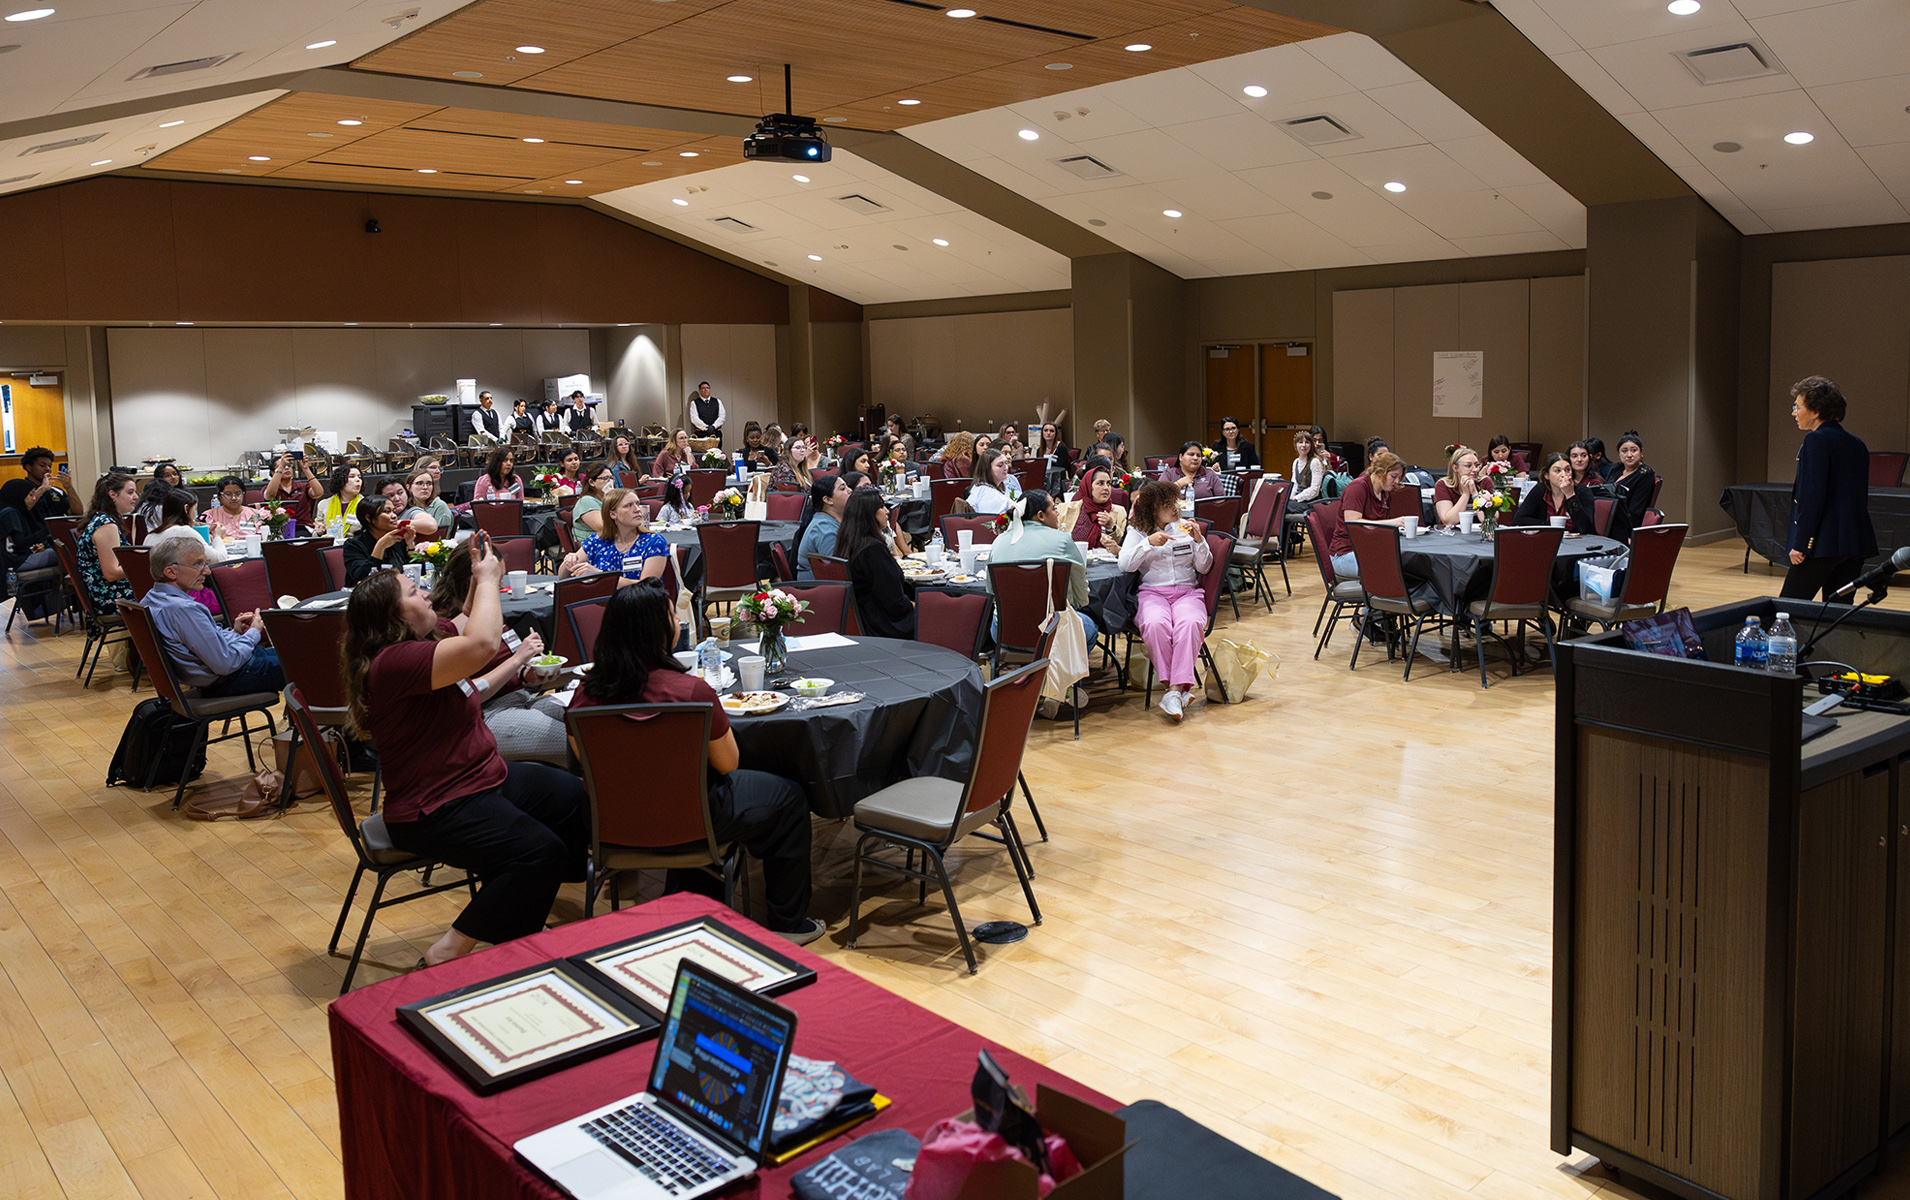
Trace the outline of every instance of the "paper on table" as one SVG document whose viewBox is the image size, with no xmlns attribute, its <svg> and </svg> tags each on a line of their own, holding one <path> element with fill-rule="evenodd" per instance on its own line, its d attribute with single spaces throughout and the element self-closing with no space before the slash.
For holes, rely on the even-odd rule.
<svg viewBox="0 0 1910 1200">
<path fill-rule="evenodd" d="M 299 607 L 309 609 L 335 609 L 345 606 L 349 601 L 349 597 L 331 597 L 325 598 L 308 600 L 301 603 Z"/>
<path fill-rule="evenodd" d="M 820 649 L 844 647 L 851 647 L 857 644 L 854 640 L 835 633 L 824 633 L 815 635 L 787 637 L 786 641 L 788 651 L 792 653 Z"/>
</svg>

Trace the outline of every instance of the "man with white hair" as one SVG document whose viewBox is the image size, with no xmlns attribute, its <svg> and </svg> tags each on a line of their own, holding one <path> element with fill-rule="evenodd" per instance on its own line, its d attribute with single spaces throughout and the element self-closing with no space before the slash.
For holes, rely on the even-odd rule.
<svg viewBox="0 0 1910 1200">
<path fill-rule="evenodd" d="M 190 594 L 205 588 L 210 567 L 204 545 L 196 539 L 180 538 L 161 541 L 150 550 L 149 565 L 154 583 L 143 602 L 149 611 L 159 648 L 170 660 L 183 684 L 197 688 L 206 696 L 241 695 L 282 690 L 286 681 L 276 650 L 260 645 L 263 629 L 255 611 L 232 616 L 230 629 L 221 628 L 212 620 L 209 610 Z"/>
</svg>

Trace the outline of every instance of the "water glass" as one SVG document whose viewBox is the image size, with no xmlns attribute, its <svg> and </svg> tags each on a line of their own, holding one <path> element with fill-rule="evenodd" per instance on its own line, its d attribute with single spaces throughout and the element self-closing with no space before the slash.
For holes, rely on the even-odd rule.
<svg viewBox="0 0 1910 1200">
<path fill-rule="evenodd" d="M 736 660 L 737 664 L 740 689 L 744 691 L 761 691 L 764 685 L 766 660 L 760 656 L 739 656 Z"/>
</svg>

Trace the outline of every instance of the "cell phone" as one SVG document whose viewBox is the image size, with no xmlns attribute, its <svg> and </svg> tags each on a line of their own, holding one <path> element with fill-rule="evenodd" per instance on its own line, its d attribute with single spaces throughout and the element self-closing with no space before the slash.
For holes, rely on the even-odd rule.
<svg viewBox="0 0 1910 1200">
<path fill-rule="evenodd" d="M 290 458 L 296 461 L 303 461 L 305 457 L 304 450 L 293 450 L 288 452 Z"/>
</svg>

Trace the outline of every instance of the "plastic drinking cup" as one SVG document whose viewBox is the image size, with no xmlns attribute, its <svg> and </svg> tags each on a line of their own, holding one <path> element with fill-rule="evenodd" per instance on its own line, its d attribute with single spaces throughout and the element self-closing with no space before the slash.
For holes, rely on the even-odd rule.
<svg viewBox="0 0 1910 1200">
<path fill-rule="evenodd" d="M 930 567 L 940 567 L 943 559 L 943 552 L 941 544 L 936 542 L 930 542 L 924 552 L 926 565 Z"/>
<path fill-rule="evenodd" d="M 737 660 L 740 688 L 744 691 L 759 691 L 763 689 L 764 683 L 766 660 L 760 656 L 739 656 Z"/>
<path fill-rule="evenodd" d="M 975 549 L 971 547 L 963 547 L 958 551 L 960 574 L 971 575 L 975 573 L 977 558 Z"/>
<path fill-rule="evenodd" d="M 256 534 L 245 537 L 245 555 L 250 558 L 259 558 L 262 554 L 262 538 Z"/>
<path fill-rule="evenodd" d="M 1462 534 L 1470 535 L 1473 531 L 1475 513 L 1468 511 L 1458 514 L 1458 524 Z"/>
<path fill-rule="evenodd" d="M 1075 545 L 1085 563 L 1085 561 L 1091 549 L 1091 543 L 1084 541 L 1075 541 Z"/>
</svg>

